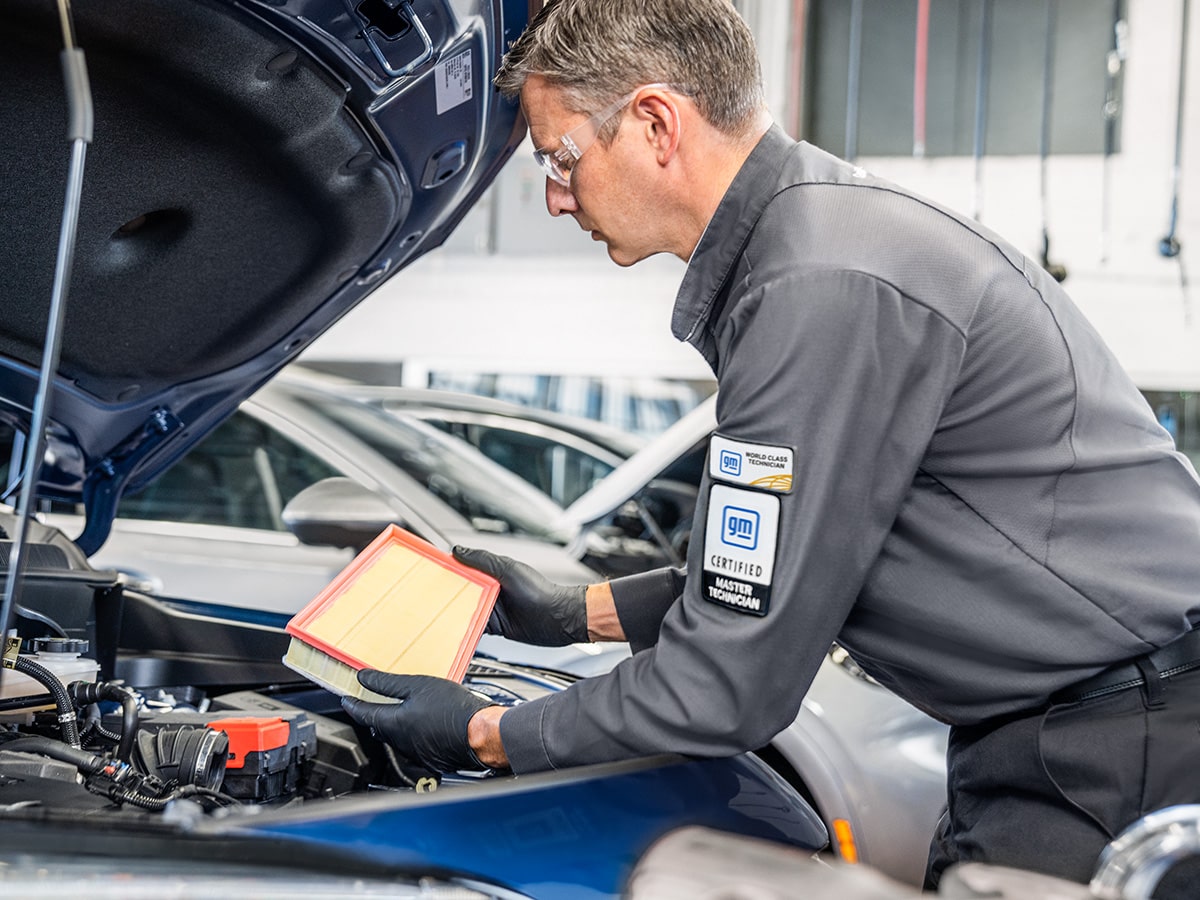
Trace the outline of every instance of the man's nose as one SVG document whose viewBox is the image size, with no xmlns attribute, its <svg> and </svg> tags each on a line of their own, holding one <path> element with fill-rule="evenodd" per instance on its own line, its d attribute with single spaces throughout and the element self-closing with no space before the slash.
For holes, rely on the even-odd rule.
<svg viewBox="0 0 1200 900">
<path fill-rule="evenodd" d="M 545 194 L 547 208 L 551 216 L 558 216 L 575 212 L 578 208 L 575 196 L 570 189 L 547 176 Z"/>
</svg>

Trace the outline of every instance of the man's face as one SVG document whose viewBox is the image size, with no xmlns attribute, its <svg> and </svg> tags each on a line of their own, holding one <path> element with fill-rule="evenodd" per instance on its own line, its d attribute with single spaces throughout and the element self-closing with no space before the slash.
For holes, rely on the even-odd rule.
<svg viewBox="0 0 1200 900">
<path fill-rule="evenodd" d="M 546 201 L 548 210 L 553 217 L 568 214 L 595 240 L 604 242 L 613 261 L 624 267 L 666 249 L 661 243 L 648 193 L 654 184 L 647 177 L 653 174 L 653 152 L 645 140 L 645 127 L 627 106 L 613 115 L 620 121 L 620 129 L 609 145 L 597 139 L 574 163 L 568 188 L 546 177 Z M 539 149 L 556 150 L 561 136 L 588 120 L 588 114 L 570 112 L 562 103 L 560 90 L 538 76 L 530 76 L 521 93 L 521 102 L 534 146 Z"/>
</svg>

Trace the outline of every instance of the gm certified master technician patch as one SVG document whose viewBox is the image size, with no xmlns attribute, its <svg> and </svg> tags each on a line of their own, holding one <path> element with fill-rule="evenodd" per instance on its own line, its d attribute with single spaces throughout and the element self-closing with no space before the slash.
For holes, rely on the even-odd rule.
<svg viewBox="0 0 1200 900">
<path fill-rule="evenodd" d="M 790 447 L 780 447 L 736 441 L 714 434 L 710 440 L 709 463 L 710 476 L 715 480 L 744 485 L 781 493 L 790 493 L 793 483 L 794 453 Z"/>
<path fill-rule="evenodd" d="M 763 616 L 768 612 L 779 523 L 780 499 L 776 495 L 715 484 L 710 493 L 705 533 L 702 593 L 710 601 L 746 613 Z"/>
</svg>

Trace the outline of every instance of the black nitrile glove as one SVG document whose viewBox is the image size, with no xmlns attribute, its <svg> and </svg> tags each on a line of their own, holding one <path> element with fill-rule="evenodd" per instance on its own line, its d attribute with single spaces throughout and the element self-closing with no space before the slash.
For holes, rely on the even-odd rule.
<svg viewBox="0 0 1200 900">
<path fill-rule="evenodd" d="M 458 561 L 491 575 L 500 582 L 501 588 L 486 630 L 520 642 L 543 646 L 563 646 L 589 640 L 587 624 L 586 585 L 561 585 L 551 582 L 531 567 L 518 561 L 483 550 L 455 546 L 452 553 Z"/>
<path fill-rule="evenodd" d="M 463 770 L 483 770 L 489 768 L 478 760 L 468 743 L 468 723 L 474 714 L 492 703 L 453 681 L 431 676 L 394 674 L 365 669 L 358 672 L 358 680 L 365 687 L 380 694 L 401 699 L 399 704 L 375 703 L 344 696 L 342 706 L 350 716 L 387 741 L 403 757 L 441 773 Z"/>
</svg>

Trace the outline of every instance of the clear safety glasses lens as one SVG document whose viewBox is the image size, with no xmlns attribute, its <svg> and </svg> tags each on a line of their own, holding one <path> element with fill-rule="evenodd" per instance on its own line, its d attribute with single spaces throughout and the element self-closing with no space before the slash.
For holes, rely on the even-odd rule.
<svg viewBox="0 0 1200 900">
<path fill-rule="evenodd" d="M 571 172 L 575 163 L 595 141 L 603 125 L 613 116 L 631 102 L 640 91 L 647 87 L 665 87 L 665 85 L 643 85 L 618 99 L 560 137 L 557 149 L 538 149 L 533 152 L 535 161 L 551 179 L 565 187 L 570 187 Z"/>
<path fill-rule="evenodd" d="M 546 150 L 533 150 L 533 158 L 547 176 L 562 186 L 570 188 L 570 168 L 576 158 L 571 156 L 568 150 L 564 147 L 554 151 Z M 571 161 L 569 163 L 559 157 L 565 157 Z"/>
<path fill-rule="evenodd" d="M 608 120 L 625 107 L 643 90 L 649 88 L 661 88 L 691 97 L 692 90 L 663 83 L 651 83 L 635 88 L 560 137 L 556 142 L 556 149 L 538 149 L 533 151 L 533 158 L 547 176 L 562 186 L 570 188 L 571 173 L 575 164 L 583 154 L 595 141 L 602 127 Z"/>
</svg>

